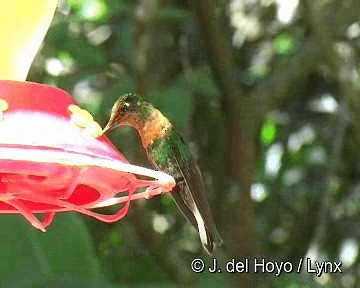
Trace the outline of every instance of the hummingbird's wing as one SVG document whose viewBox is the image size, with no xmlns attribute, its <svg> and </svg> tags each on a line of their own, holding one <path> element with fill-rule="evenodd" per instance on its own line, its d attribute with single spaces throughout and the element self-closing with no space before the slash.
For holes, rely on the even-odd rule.
<svg viewBox="0 0 360 288">
<path fill-rule="evenodd" d="M 184 189 L 187 189 L 186 184 L 183 180 L 176 180 L 176 184 L 174 188 L 171 192 L 170 194 L 173 198 L 180 211 L 181 211 L 185 218 L 187 218 L 194 227 L 196 229 L 198 229 L 198 225 L 193 213 L 187 205 L 185 199 L 188 198 L 182 191 L 184 191 Z"/>
<path fill-rule="evenodd" d="M 187 207 L 188 211 L 183 206 L 182 213 L 190 212 L 192 218 L 187 217 L 192 223 L 195 226 L 193 222 L 196 220 L 197 226 L 201 226 L 202 221 L 207 231 L 206 236 L 207 238 L 211 237 L 210 241 L 212 241 L 221 246 L 222 241 L 215 227 L 206 195 L 202 176 L 190 153 L 187 148 L 184 156 L 184 150 L 180 151 L 179 145 L 171 145 L 173 159 L 170 159 L 175 162 L 175 164 L 182 175 L 186 186 L 185 189 L 179 189 L 178 193 L 185 203 Z M 204 237 L 200 231 L 202 227 L 198 227 L 199 232 L 202 237 L 202 242 L 204 243 Z M 186 145 L 179 134 L 177 136 L 185 147 Z"/>
</svg>

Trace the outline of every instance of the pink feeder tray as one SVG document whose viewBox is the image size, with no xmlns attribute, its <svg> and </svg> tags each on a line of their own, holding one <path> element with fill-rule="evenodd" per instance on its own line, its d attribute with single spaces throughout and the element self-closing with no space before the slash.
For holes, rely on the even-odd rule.
<svg viewBox="0 0 360 288">
<path fill-rule="evenodd" d="M 157 171 L 129 164 L 122 154 L 115 148 L 106 136 L 95 137 L 90 135 L 85 129 L 74 124 L 71 119 L 71 112 L 68 107 L 75 104 L 72 98 L 63 90 L 35 83 L 10 81 L 0 81 L 0 213 L 19 213 L 29 221 L 34 227 L 43 231 L 51 222 L 56 212 L 74 211 L 91 216 L 105 222 L 114 222 L 125 216 L 132 200 L 146 198 L 169 191 L 174 187 L 175 181 L 170 175 Z M 109 206 L 117 204 L 121 205 L 119 211 L 113 215 L 105 215 L 94 212 L 94 208 Z M 135 193 L 135 190 L 140 187 L 147 188 L 144 192 Z M 34 214 L 44 214 L 43 220 L 39 220 Z M 137 178 L 137 176 L 147 176 L 146 180 Z"/>
</svg>

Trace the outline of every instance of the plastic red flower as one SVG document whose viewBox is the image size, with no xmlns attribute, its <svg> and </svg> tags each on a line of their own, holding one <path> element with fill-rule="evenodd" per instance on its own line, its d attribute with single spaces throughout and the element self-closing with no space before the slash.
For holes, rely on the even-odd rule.
<svg viewBox="0 0 360 288">
<path fill-rule="evenodd" d="M 170 191 L 175 184 L 174 179 L 170 176 L 164 173 L 132 165 L 121 155 L 107 138 L 99 133 L 100 127 L 92 118 L 90 114 L 76 106 L 71 97 L 65 92 L 59 89 L 35 83 L 8 81 L 0 81 L 0 213 L 19 213 L 23 216 L 35 227 L 43 231 L 51 222 L 56 212 L 74 211 L 91 216 L 105 222 L 114 222 L 125 216 L 132 200 L 151 197 L 160 193 Z M 118 212 L 113 215 L 105 215 L 94 212 L 93 208 L 108 206 L 122 203 Z M 140 180 L 134 174 L 155 178 L 157 180 Z M 134 193 L 138 187 L 147 187 L 146 192 Z M 36 216 L 37 212 L 45 215 L 41 221 Z"/>
</svg>

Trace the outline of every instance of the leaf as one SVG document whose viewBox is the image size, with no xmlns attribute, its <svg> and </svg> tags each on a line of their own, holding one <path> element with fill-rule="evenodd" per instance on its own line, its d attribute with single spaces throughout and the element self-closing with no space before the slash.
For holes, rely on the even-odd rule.
<svg viewBox="0 0 360 288">
<path fill-rule="evenodd" d="M 158 20 L 165 22 L 166 24 L 170 24 L 172 23 L 177 24 L 186 20 L 190 17 L 191 14 L 187 11 L 186 10 L 173 7 L 165 7 L 159 11 L 158 16 L 157 15 Z"/>
<path fill-rule="evenodd" d="M 283 56 L 289 56 L 294 55 L 298 47 L 296 38 L 292 34 L 288 33 L 283 33 L 277 36 L 276 36 L 273 42 L 273 50 L 275 54 Z"/>
<path fill-rule="evenodd" d="M 185 76 L 184 81 L 186 81 L 186 85 L 191 89 L 193 93 L 199 94 L 203 95 L 208 98 L 208 101 L 218 97 L 220 94 L 220 92 L 217 86 L 213 80 L 210 70 L 204 69 L 200 69 L 192 71 Z"/>
<path fill-rule="evenodd" d="M 177 82 L 167 88 L 163 90 L 156 94 L 150 96 L 150 102 L 154 104 L 165 116 L 169 118 L 173 125 L 179 130 L 184 130 L 189 119 L 190 113 L 193 106 L 193 99 L 191 91 L 186 83 Z"/>
<path fill-rule="evenodd" d="M 76 59 L 77 63 L 83 66 L 89 66 L 93 68 L 96 67 L 102 67 L 106 65 L 108 61 L 107 60 L 107 55 L 105 51 L 98 46 L 94 46 L 89 44 L 85 39 L 79 38 L 70 38 L 70 36 L 64 44 L 63 42 L 62 49 L 67 50 L 72 57 Z"/>
<path fill-rule="evenodd" d="M 130 65 L 132 57 L 134 40 L 134 34 L 135 30 L 133 25 L 127 21 L 123 20 L 119 24 L 120 29 L 118 29 L 114 30 L 113 35 L 114 33 L 114 51 L 116 51 L 116 53 L 120 55 L 119 57 L 123 63 Z"/>
<path fill-rule="evenodd" d="M 268 145 L 274 142 L 276 135 L 276 123 L 272 117 L 269 117 L 263 124 L 262 128 L 261 129 L 261 142 L 265 144 L 266 145 Z"/>
<path fill-rule="evenodd" d="M 103 276 L 86 227 L 81 218 L 82 216 L 66 213 L 56 215 L 54 222 L 45 234 L 33 228 L 23 219 L 17 215 L 1 215 L 0 220 L 0 245 L 2 249 L 0 260 L 0 277 L 3 279 L 11 275 L 14 282 L 22 280 L 21 275 L 31 280 L 33 276 L 51 277 L 57 276 L 81 277 L 86 279 L 101 280 Z M 14 277 L 19 271 L 22 274 Z"/>
<path fill-rule="evenodd" d="M 24 274 L 23 271 L 18 271 L 6 279 L 0 279 L 0 287 L 23 288 L 46 288 L 50 287 L 55 288 L 71 287 L 82 288 L 112 288 L 119 287 L 110 283 L 102 281 L 97 281 L 81 279 L 80 277 L 64 277 L 60 276 L 54 277 L 46 277 L 39 275 L 34 274 L 30 275 Z"/>
</svg>

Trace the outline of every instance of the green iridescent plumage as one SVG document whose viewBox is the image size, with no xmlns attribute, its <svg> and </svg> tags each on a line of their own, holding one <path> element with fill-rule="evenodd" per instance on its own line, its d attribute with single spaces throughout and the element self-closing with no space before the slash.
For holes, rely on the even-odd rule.
<svg viewBox="0 0 360 288">
<path fill-rule="evenodd" d="M 178 134 L 172 129 L 162 138 L 155 140 L 154 143 L 147 148 L 147 152 L 151 154 L 158 166 L 164 170 L 168 170 L 167 173 L 172 174 L 176 172 L 173 166 L 169 166 L 173 163 L 169 163 L 173 154 L 174 149 L 178 149 L 178 154 L 180 158 L 179 161 L 183 162 L 186 166 L 191 156 L 188 150 L 184 145 L 182 140 Z"/>
<path fill-rule="evenodd" d="M 212 253 L 214 244 L 221 245 L 222 241 L 217 231 L 212 218 L 209 205 L 206 197 L 205 190 L 201 174 L 183 140 L 166 118 L 156 109 L 150 104 L 142 100 L 139 96 L 132 94 L 124 94 L 114 105 L 110 119 L 104 131 L 106 131 L 116 127 L 125 125 L 134 127 L 139 133 L 148 157 L 153 166 L 157 169 L 172 175 L 176 181 L 176 185 L 174 189 L 171 193 L 172 197 L 183 214 L 199 232 L 201 241 L 208 253 Z"/>
</svg>

